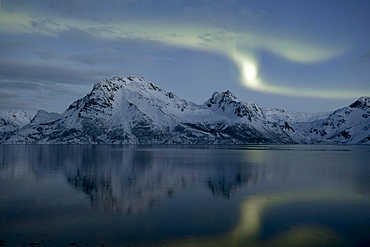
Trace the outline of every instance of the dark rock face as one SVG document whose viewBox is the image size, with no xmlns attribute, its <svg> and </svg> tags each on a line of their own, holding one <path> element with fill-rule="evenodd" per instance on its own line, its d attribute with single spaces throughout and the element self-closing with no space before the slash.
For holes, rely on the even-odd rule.
<svg viewBox="0 0 370 247">
<path fill-rule="evenodd" d="M 370 97 L 368 97 L 364 96 L 360 98 L 356 101 L 350 105 L 350 108 L 368 109 L 370 108 Z"/>
</svg>

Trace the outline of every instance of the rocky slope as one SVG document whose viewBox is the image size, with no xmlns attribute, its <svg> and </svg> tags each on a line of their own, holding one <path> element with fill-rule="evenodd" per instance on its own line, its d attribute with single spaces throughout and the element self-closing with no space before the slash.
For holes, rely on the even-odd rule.
<svg viewBox="0 0 370 247">
<path fill-rule="evenodd" d="M 215 92 L 205 103 L 201 105 L 182 99 L 167 91 L 140 77 L 116 77 L 109 80 L 105 79 L 95 84 L 91 92 L 84 97 L 72 103 L 63 114 L 51 113 L 40 110 L 28 124 L 19 126 L 9 130 L 3 128 L 0 137 L 0 143 L 7 144 L 55 144 L 162 144 L 242 144 L 253 143 L 278 144 L 301 143 L 346 143 L 350 144 L 365 143 L 370 143 L 370 120 L 369 97 L 363 97 L 348 107 L 343 108 L 331 113 L 312 114 L 287 112 L 279 109 L 262 109 L 255 103 L 241 101 L 229 91 L 223 92 Z"/>
</svg>

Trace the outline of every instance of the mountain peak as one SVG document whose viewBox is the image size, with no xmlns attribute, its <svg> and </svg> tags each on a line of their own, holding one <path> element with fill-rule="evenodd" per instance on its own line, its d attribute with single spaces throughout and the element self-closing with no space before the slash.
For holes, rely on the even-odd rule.
<svg viewBox="0 0 370 247">
<path fill-rule="evenodd" d="M 157 86 L 143 77 L 129 76 L 130 77 L 117 76 L 110 79 L 104 79 L 94 84 L 93 89 L 84 97 L 71 104 L 67 111 L 69 112 L 78 110 L 80 114 L 77 115 L 84 116 L 86 112 L 91 119 L 91 115 L 104 116 L 104 121 L 109 121 L 106 119 L 111 119 L 116 114 L 124 115 L 129 112 L 125 107 L 130 107 L 140 109 L 141 114 L 151 115 L 153 112 L 160 111 L 159 116 L 165 112 L 171 114 L 166 111 L 179 111 L 183 112 L 191 102 L 181 99 L 174 94 L 163 89 Z M 157 116 L 152 119 L 160 121 Z"/>
<path fill-rule="evenodd" d="M 242 118 L 247 117 L 251 122 L 253 118 L 264 118 L 263 113 L 259 106 L 255 103 L 246 102 L 242 102 L 233 94 L 228 90 L 225 92 L 215 92 L 210 99 L 203 104 L 203 105 L 216 112 L 224 115 L 235 116 Z"/>
<path fill-rule="evenodd" d="M 367 96 L 363 96 L 361 97 L 356 101 L 349 106 L 352 108 L 366 109 L 370 108 L 370 97 Z"/>
<path fill-rule="evenodd" d="M 240 102 L 235 95 L 228 90 L 225 92 L 217 92 L 213 93 L 212 97 L 206 102 L 210 104 L 215 104 L 220 106 L 222 103 L 239 102 Z"/>
<path fill-rule="evenodd" d="M 231 92 L 228 90 L 225 92 L 214 92 L 211 97 L 210 99 L 203 103 L 209 107 L 213 106 L 211 105 L 216 105 L 219 107 L 220 107 L 226 103 L 227 104 L 233 103 L 240 102 L 236 96 Z"/>
<path fill-rule="evenodd" d="M 95 90 L 112 91 L 116 91 L 120 88 L 126 87 L 125 88 L 147 89 L 156 90 L 160 89 L 159 87 L 148 81 L 143 77 L 133 76 L 124 77 L 122 76 L 117 76 L 110 79 L 104 79 L 101 81 L 94 84 L 93 91 Z"/>
</svg>

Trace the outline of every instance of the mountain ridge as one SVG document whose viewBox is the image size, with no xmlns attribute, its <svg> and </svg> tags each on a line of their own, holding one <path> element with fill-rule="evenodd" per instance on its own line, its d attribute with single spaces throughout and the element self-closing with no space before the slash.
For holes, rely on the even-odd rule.
<svg viewBox="0 0 370 247">
<path fill-rule="evenodd" d="M 7 129 L 1 125 L 0 144 L 252 144 L 288 144 L 301 143 L 324 144 L 370 144 L 370 97 L 363 96 L 349 106 L 327 113 L 319 113 L 315 114 L 288 112 L 282 109 L 268 108 L 261 109 L 256 103 L 241 101 L 231 91 L 219 92 L 214 92 L 210 98 L 200 105 L 181 98 L 143 78 L 131 76 L 127 77 L 118 76 L 111 79 L 104 79 L 94 84 L 92 90 L 85 96 L 75 101 L 62 113 L 51 113 L 41 110 L 26 124 L 18 125 L 12 129 Z"/>
</svg>

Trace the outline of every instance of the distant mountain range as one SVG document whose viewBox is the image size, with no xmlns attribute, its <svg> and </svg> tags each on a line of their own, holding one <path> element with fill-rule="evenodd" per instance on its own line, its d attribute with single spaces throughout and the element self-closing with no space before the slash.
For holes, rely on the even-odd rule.
<svg viewBox="0 0 370 247">
<path fill-rule="evenodd" d="M 105 79 L 95 84 L 91 92 L 84 97 L 72 103 L 63 114 L 51 113 L 41 110 L 32 118 L 22 111 L 14 111 L 0 112 L 0 144 L 7 144 L 253 144 L 370 144 L 370 97 L 362 97 L 350 105 L 332 112 L 322 113 L 309 113 L 289 112 L 284 110 L 272 108 L 261 108 L 255 103 L 241 101 L 229 91 L 223 92 L 215 92 L 203 105 L 198 105 L 190 101 L 181 99 L 174 94 L 159 87 L 141 77 L 115 77 L 109 80 Z"/>
</svg>

